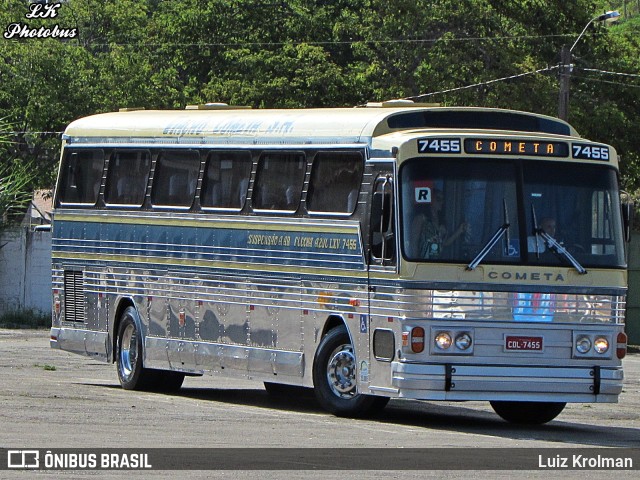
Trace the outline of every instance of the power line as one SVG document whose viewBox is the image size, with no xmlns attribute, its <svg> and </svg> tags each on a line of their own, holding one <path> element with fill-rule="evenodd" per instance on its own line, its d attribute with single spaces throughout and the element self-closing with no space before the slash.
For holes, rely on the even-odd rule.
<svg viewBox="0 0 640 480">
<path fill-rule="evenodd" d="M 573 75 L 572 78 L 578 79 L 583 81 L 609 84 L 623 86 L 631 88 L 640 88 L 640 85 L 636 85 L 625 83 L 606 80 L 587 77 Z"/>
<path fill-rule="evenodd" d="M 587 68 L 575 67 L 576 70 L 579 70 L 604 74 L 620 76 L 635 78 L 640 78 L 640 74 L 635 74 L 616 72 L 601 70 L 597 69 Z"/>
<path fill-rule="evenodd" d="M 215 42 L 183 43 L 146 43 L 142 42 L 130 43 L 122 43 L 118 42 L 106 43 L 83 43 L 83 46 L 92 47 L 105 47 L 118 46 L 141 47 L 243 47 L 260 46 L 309 45 L 335 45 L 372 44 L 376 43 L 383 44 L 418 43 L 459 42 L 516 40 L 524 40 L 554 38 L 574 38 L 575 34 L 568 34 L 530 35 L 500 36 L 492 37 L 462 37 L 427 39 L 412 39 L 408 38 L 400 39 L 369 39 L 347 40 L 305 41 L 261 42 Z"/>
<path fill-rule="evenodd" d="M 60 135 L 64 133 L 63 131 L 9 131 L 5 132 L 1 132 L 4 134 L 11 135 L 18 135 L 35 134 L 39 135 L 44 134 L 51 134 Z"/>
<path fill-rule="evenodd" d="M 446 93 L 489 85 L 495 83 L 514 79 L 526 76 L 554 70 L 560 67 L 556 65 L 529 72 L 522 73 L 506 77 L 504 77 L 477 83 L 461 87 L 458 87 L 419 95 L 407 97 L 404 99 L 411 100 L 416 100 L 425 97 Z"/>
</svg>

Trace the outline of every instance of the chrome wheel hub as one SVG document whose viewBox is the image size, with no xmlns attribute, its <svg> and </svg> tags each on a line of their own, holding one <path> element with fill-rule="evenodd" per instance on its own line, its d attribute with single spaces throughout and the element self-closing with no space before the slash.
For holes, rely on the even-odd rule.
<svg viewBox="0 0 640 480">
<path fill-rule="evenodd" d="M 121 375 L 126 381 L 133 375 L 138 353 L 137 350 L 137 336 L 136 331 L 133 325 L 128 325 L 125 330 L 122 336 L 120 348 L 120 369 Z"/>
<path fill-rule="evenodd" d="M 356 387 L 356 360 L 353 351 L 353 347 L 349 344 L 338 347 L 331 355 L 327 367 L 327 376 L 329 384 L 334 394 L 342 398 L 351 398 L 355 395 Z"/>
</svg>

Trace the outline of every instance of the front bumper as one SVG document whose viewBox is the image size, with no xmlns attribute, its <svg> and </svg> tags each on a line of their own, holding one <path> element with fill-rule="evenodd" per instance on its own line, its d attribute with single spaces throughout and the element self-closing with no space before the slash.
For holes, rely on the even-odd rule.
<svg viewBox="0 0 640 480">
<path fill-rule="evenodd" d="M 621 367 L 602 367 L 594 366 L 572 367 L 530 366 L 515 366 L 440 364 L 435 365 L 397 362 L 392 362 L 392 385 L 397 389 L 399 397 L 428 400 L 448 400 L 453 401 L 474 400 L 534 401 L 557 402 L 582 402 L 615 403 L 622 390 L 623 372 Z"/>
</svg>

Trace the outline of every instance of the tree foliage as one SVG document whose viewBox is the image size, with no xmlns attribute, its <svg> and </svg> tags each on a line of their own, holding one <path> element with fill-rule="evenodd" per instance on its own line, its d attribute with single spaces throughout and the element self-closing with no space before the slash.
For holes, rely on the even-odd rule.
<svg viewBox="0 0 640 480">
<path fill-rule="evenodd" d="M 586 137 L 613 144 L 622 155 L 623 184 L 631 190 L 640 190 L 640 111 L 640 6 L 637 1 L 445 0 L 185 0 L 69 0 L 60 5 L 56 18 L 26 19 L 28 1 L 4 0 L 0 15 L 0 29 L 16 21 L 33 27 L 57 25 L 76 29 L 78 36 L 70 39 L 0 39 L 0 114 L 15 127 L 13 150 L 0 159 L 5 166 L 8 158 L 34 161 L 39 187 L 53 184 L 59 135 L 31 132 L 61 132 L 69 122 L 81 116 L 125 107 L 182 108 L 188 104 L 213 101 L 261 107 L 353 106 L 364 102 L 423 95 L 420 100 L 448 105 L 472 105 L 519 109 L 553 115 L 557 114 L 559 53 L 563 45 L 571 45 L 591 18 L 609 8 L 626 9 L 627 16 L 615 27 L 592 24 L 574 50 L 569 121 Z M 603 72 L 628 73 L 636 77 Z M 491 80 L 512 77 L 496 83 Z"/>
<path fill-rule="evenodd" d="M 34 175 L 33 170 L 30 165 L 19 162 L 13 163 L 6 161 L 0 164 L 0 233 L 15 223 L 20 221 L 25 208 L 31 198 L 31 186 L 34 179 Z M 4 151 L 5 154 L 11 147 L 11 141 L 7 132 L 9 125 L 2 119 L 0 119 L 0 151 Z"/>
</svg>

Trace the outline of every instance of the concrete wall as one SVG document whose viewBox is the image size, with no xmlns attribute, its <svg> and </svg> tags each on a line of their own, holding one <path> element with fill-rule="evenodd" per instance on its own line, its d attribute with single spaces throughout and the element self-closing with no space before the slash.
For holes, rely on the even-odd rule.
<svg viewBox="0 0 640 480">
<path fill-rule="evenodd" d="M 17 310 L 32 309 L 46 313 L 51 310 L 51 231 L 33 231 L 24 227 L 4 232 L 0 237 L 0 313 Z"/>
</svg>

